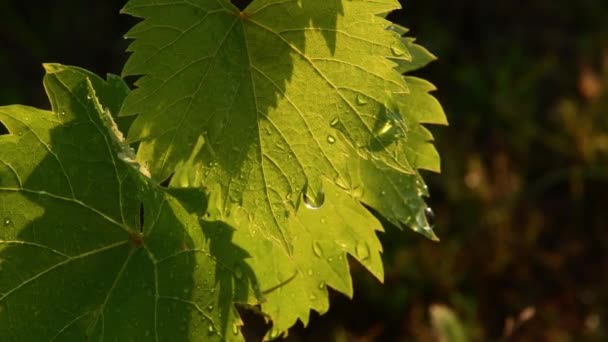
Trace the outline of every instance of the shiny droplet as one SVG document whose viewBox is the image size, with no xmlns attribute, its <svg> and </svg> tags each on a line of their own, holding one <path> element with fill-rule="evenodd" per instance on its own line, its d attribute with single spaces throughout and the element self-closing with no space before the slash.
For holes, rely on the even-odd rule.
<svg viewBox="0 0 608 342">
<path fill-rule="evenodd" d="M 327 140 L 328 143 L 332 144 L 336 142 L 335 136 L 334 138 L 332 135 L 328 135 Z"/>
<path fill-rule="evenodd" d="M 311 276 L 313 275 L 313 273 L 312 269 L 309 269 L 307 272 L 308 275 Z"/>
<path fill-rule="evenodd" d="M 214 332 L 214 328 L 213 325 L 210 324 L 208 327 L 208 331 L 209 333 L 213 333 Z"/>
<path fill-rule="evenodd" d="M 312 193 L 309 193 L 311 189 L 307 186 L 303 194 L 303 201 L 305 205 L 308 209 L 319 209 L 323 206 L 325 198 L 324 190 L 321 188 L 316 194 Z"/>
<path fill-rule="evenodd" d="M 431 229 L 434 227 L 435 223 L 435 214 L 431 207 L 427 207 L 424 209 L 424 213 L 429 227 Z"/>
<path fill-rule="evenodd" d="M 387 121 L 376 131 L 377 136 L 378 135 L 383 135 L 387 133 L 393 129 L 394 125 L 393 121 L 391 120 Z"/>
<path fill-rule="evenodd" d="M 360 94 L 358 94 L 356 98 L 356 103 L 359 105 L 364 105 L 368 103 L 368 99 L 364 95 Z"/>
<path fill-rule="evenodd" d="M 212 311 L 214 307 L 213 305 L 210 305 L 206 308 L 210 311 Z"/>
<path fill-rule="evenodd" d="M 361 241 L 357 244 L 356 248 L 356 252 L 357 256 L 360 260 L 365 260 L 369 258 L 370 257 L 370 253 L 368 245 L 365 241 Z"/>
<path fill-rule="evenodd" d="M 6 226 L 10 225 L 12 221 L 11 220 L 10 218 L 5 218 L 4 222 L 4 226 Z"/>
<path fill-rule="evenodd" d="M 239 331 L 239 327 L 236 323 L 232 325 L 232 331 L 234 335 L 238 335 Z"/>
<path fill-rule="evenodd" d="M 326 284 L 323 282 L 321 282 L 318 286 L 318 288 L 322 290 L 323 289 L 325 288 Z"/>
<path fill-rule="evenodd" d="M 335 118 L 331 120 L 330 125 L 331 127 L 335 127 L 339 122 L 339 119 L 337 118 Z"/>
<path fill-rule="evenodd" d="M 318 257 L 322 257 L 323 255 L 323 251 L 319 242 L 315 241 L 314 243 L 313 241 L 313 250 L 314 254 Z"/>
<path fill-rule="evenodd" d="M 90 100 L 92 99 L 91 95 L 87 95 L 87 99 Z"/>
</svg>

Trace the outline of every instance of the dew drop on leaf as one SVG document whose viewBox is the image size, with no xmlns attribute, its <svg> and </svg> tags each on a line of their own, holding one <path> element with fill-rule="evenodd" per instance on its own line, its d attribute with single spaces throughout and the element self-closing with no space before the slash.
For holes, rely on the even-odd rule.
<svg viewBox="0 0 608 342">
<path fill-rule="evenodd" d="M 394 125 L 392 120 L 388 120 L 381 126 L 380 127 L 376 132 L 377 135 L 382 135 L 386 134 L 393 129 Z"/>
<path fill-rule="evenodd" d="M 306 207 L 310 209 L 318 209 L 322 207 L 324 203 L 325 197 L 324 191 L 325 190 L 321 189 L 315 194 L 309 194 L 310 187 L 307 187 L 303 194 L 303 201 Z"/>
<path fill-rule="evenodd" d="M 4 226 L 7 226 L 11 224 L 11 219 L 9 218 L 5 218 L 4 221 Z"/>
<path fill-rule="evenodd" d="M 232 325 L 232 331 L 234 335 L 238 335 L 239 332 L 239 328 L 237 324 L 235 323 L 233 324 Z"/>
<path fill-rule="evenodd" d="M 424 209 L 424 213 L 429 226 L 432 229 L 434 227 L 435 223 L 435 214 L 431 207 L 427 207 Z"/>
<path fill-rule="evenodd" d="M 213 333 L 214 332 L 214 328 L 213 325 L 210 324 L 208 327 L 208 331 L 209 333 Z"/>
<path fill-rule="evenodd" d="M 319 283 L 318 288 L 321 289 L 321 290 L 325 288 L 326 284 L 324 282 L 320 282 L 322 283 Z"/>
<path fill-rule="evenodd" d="M 214 307 L 213 305 L 210 305 L 206 308 L 210 311 L 212 311 Z"/>
<path fill-rule="evenodd" d="M 327 140 L 328 143 L 332 144 L 336 142 L 335 136 L 334 138 L 332 135 L 328 135 Z"/>
<path fill-rule="evenodd" d="M 321 247 L 319 243 L 320 242 L 315 241 L 314 243 L 313 241 L 313 250 L 314 254 L 318 257 L 322 257 L 323 256 L 323 252 Z"/>
<path fill-rule="evenodd" d="M 335 118 L 330 121 L 330 125 L 331 127 L 335 127 L 339 122 L 339 119 L 337 118 Z"/>
<path fill-rule="evenodd" d="M 365 241 L 361 241 L 357 244 L 356 249 L 356 253 L 357 257 L 361 260 L 365 260 L 369 258 L 370 257 L 370 253 L 368 245 Z"/>
<path fill-rule="evenodd" d="M 311 275 L 312 277 L 313 273 L 312 269 L 309 269 L 307 273 L 310 277 Z"/>
<path fill-rule="evenodd" d="M 358 94 L 356 98 L 356 103 L 359 105 L 364 105 L 368 103 L 368 99 L 363 95 L 362 94 Z"/>
</svg>

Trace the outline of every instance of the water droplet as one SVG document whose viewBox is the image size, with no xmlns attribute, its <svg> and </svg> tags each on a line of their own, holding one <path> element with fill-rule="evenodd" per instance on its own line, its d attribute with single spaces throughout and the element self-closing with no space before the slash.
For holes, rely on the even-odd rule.
<svg viewBox="0 0 608 342">
<path fill-rule="evenodd" d="M 328 262 L 333 262 L 333 258 L 331 257 L 329 257 L 328 260 Z"/>
<path fill-rule="evenodd" d="M 291 200 L 291 193 L 289 193 L 285 196 L 286 200 Z"/>
<path fill-rule="evenodd" d="M 6 226 L 10 225 L 12 221 L 11 220 L 10 218 L 5 218 L 4 223 L 5 227 Z"/>
<path fill-rule="evenodd" d="M 310 188 L 308 186 L 303 194 L 303 201 L 306 207 L 310 209 L 318 209 L 322 207 L 324 203 L 325 197 L 324 190 L 320 189 L 316 194 L 312 194 L 312 197 L 309 193 Z"/>
<path fill-rule="evenodd" d="M 92 99 L 91 95 L 87 95 L 87 99 L 90 100 Z"/>
<path fill-rule="evenodd" d="M 391 45 L 391 50 L 394 56 L 402 56 L 406 53 L 405 52 L 403 45 L 400 42 L 396 42 Z"/>
<path fill-rule="evenodd" d="M 331 127 L 335 127 L 339 122 L 339 120 L 336 116 L 336 118 L 334 118 L 330 121 L 330 125 Z"/>
<path fill-rule="evenodd" d="M 319 243 L 320 242 L 315 241 L 314 243 L 313 241 L 313 250 L 314 254 L 318 257 L 322 257 L 323 253 L 321 246 Z"/>
<path fill-rule="evenodd" d="M 368 99 L 364 95 L 360 94 L 358 94 L 356 98 L 356 103 L 359 105 L 364 105 L 368 103 Z"/>
<path fill-rule="evenodd" d="M 332 144 L 336 142 L 335 136 L 334 138 L 332 135 L 328 135 L 327 140 L 328 143 Z"/>
<path fill-rule="evenodd" d="M 381 193 L 382 196 L 386 195 L 386 191 L 382 190 Z"/>
<path fill-rule="evenodd" d="M 312 269 L 309 269 L 307 272 L 308 275 L 311 276 L 313 275 L 313 273 Z"/>
<path fill-rule="evenodd" d="M 320 282 L 322 283 L 319 283 L 318 288 L 322 290 L 325 288 L 326 284 L 324 282 Z"/>
<path fill-rule="evenodd" d="M 214 332 L 214 328 L 213 325 L 210 324 L 208 327 L 208 331 L 209 333 L 213 333 Z"/>
<path fill-rule="evenodd" d="M 435 223 L 435 214 L 431 207 L 427 207 L 424 209 L 424 213 L 429 227 L 427 227 L 431 229 L 434 227 Z"/>
<path fill-rule="evenodd" d="M 327 223 L 326 222 L 326 220 L 327 219 L 323 218 L 319 221 L 323 224 Z"/>
<path fill-rule="evenodd" d="M 210 305 L 207 307 L 209 311 L 212 311 L 214 307 L 213 305 Z"/>
<path fill-rule="evenodd" d="M 19 135 L 17 136 L 22 136 L 23 134 L 22 130 L 21 132 L 20 130 L 17 134 Z"/>
<path fill-rule="evenodd" d="M 232 325 L 232 331 L 234 335 L 238 335 L 239 331 L 239 327 L 236 323 Z"/>
<path fill-rule="evenodd" d="M 365 241 L 361 241 L 357 244 L 356 248 L 356 252 L 357 256 L 360 260 L 365 260 L 369 258 L 370 257 L 370 253 L 368 245 Z"/>
<path fill-rule="evenodd" d="M 310 294 L 309 298 L 311 299 L 309 300 L 316 300 L 317 297 L 313 294 Z"/>
<path fill-rule="evenodd" d="M 394 125 L 392 120 L 388 120 L 377 130 L 376 134 L 379 135 L 383 135 L 387 133 L 393 129 Z"/>
</svg>

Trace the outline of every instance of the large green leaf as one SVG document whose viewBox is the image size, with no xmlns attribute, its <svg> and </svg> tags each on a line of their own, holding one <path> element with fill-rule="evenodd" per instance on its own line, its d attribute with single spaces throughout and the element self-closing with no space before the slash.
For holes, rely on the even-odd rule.
<svg viewBox="0 0 608 342">
<path fill-rule="evenodd" d="M 351 254 L 381 278 L 380 247 L 374 234 L 379 225 L 357 200 L 369 205 L 396 224 L 406 224 L 429 237 L 436 238 L 425 217 L 426 206 L 421 196 L 428 194 L 417 169 L 439 170 L 439 160 L 429 133 L 420 123 L 443 123 L 445 119 L 435 100 L 427 94 L 430 85 L 416 79 L 404 79 L 401 73 L 421 67 L 433 58 L 410 39 L 400 37 L 406 30 L 383 19 L 385 14 L 399 7 L 398 1 L 312 1 L 256 0 L 242 12 L 225 0 L 170 1 L 130 0 L 123 12 L 143 18 L 126 36 L 135 39 L 130 48 L 131 54 L 123 75 L 142 75 L 121 110 L 121 116 L 137 115 L 127 137 L 130 142 L 139 142 L 138 160 L 149 165 L 152 177 L 160 181 L 175 173 L 170 185 L 182 187 L 205 185 L 213 195 L 209 215 L 236 228 L 234 240 L 251 254 L 250 264 L 267 299 L 261 308 L 274 319 L 274 334 L 284 330 L 299 319 L 307 323 L 309 307 L 322 312 L 327 311 L 326 284 L 348 294 L 352 294 L 345 253 Z M 328 257 L 316 255 L 321 248 Z"/>
<path fill-rule="evenodd" d="M 205 202 L 204 196 L 196 190 L 163 190 L 145 176 L 145 168 L 134 161 L 109 115 L 109 110 L 118 108 L 128 89 L 118 77 L 109 77 L 107 82 L 83 70 L 57 65 L 46 65 L 45 85 L 53 107 L 53 112 L 20 106 L 0 107 L 0 120 L 10 132 L 0 137 L 0 341 L 84 341 L 88 340 L 143 341 L 242 340 L 239 330 L 240 321 L 233 306 L 235 301 L 245 302 L 250 295 L 252 274 L 243 261 L 246 254 L 231 242 L 231 230 L 222 223 L 199 221 Z"/>
</svg>

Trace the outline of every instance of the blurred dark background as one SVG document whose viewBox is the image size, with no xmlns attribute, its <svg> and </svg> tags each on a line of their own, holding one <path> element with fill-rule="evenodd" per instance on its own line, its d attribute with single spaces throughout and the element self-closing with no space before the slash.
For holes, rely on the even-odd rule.
<svg viewBox="0 0 608 342">
<path fill-rule="evenodd" d="M 432 127 L 443 162 L 443 175 L 425 174 L 432 196 L 429 200 L 437 216 L 436 230 L 443 242 L 437 244 L 387 225 L 384 236 L 386 280 L 381 286 L 354 263 L 355 297 L 352 301 L 333 293 L 331 312 L 321 317 L 315 314 L 308 328 L 295 327 L 287 339 L 293 341 L 608 341 L 608 90 L 608 0 L 454 1 L 411 0 L 403 2 L 404 10 L 389 15 L 391 19 L 411 29 L 411 33 L 440 59 L 417 74 L 439 86 L 435 95 L 440 99 L 452 124 L 448 127 Z M 124 34 L 135 21 L 118 13 L 125 0 L 88 1 L 62 0 L 35 3 L 12 0 L 0 0 L 0 105 L 19 103 L 49 108 L 42 86 L 42 62 L 56 62 L 81 66 L 102 75 L 109 72 L 118 74 L 127 57 Z"/>
</svg>

